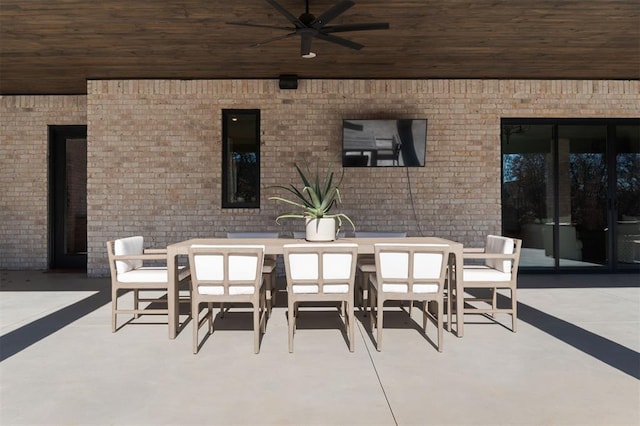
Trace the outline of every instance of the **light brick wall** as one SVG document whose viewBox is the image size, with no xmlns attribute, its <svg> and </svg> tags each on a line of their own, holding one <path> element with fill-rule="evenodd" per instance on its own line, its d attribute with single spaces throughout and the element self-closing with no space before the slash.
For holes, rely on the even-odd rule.
<svg viewBox="0 0 640 426">
<path fill-rule="evenodd" d="M 410 235 L 434 235 L 470 243 L 482 242 L 486 233 L 501 231 L 500 190 L 500 117 L 601 118 L 640 117 L 640 81 L 408 80 L 300 80 L 296 90 L 279 90 L 277 80 L 193 80 L 89 81 L 87 99 L 88 149 L 88 269 L 90 276 L 107 274 L 105 240 L 132 234 L 143 234 L 150 245 L 161 246 L 192 237 L 221 236 L 234 229 L 290 232 L 302 228 L 295 220 L 276 225 L 273 218 L 284 208 L 267 198 L 279 192 L 268 186 L 298 181 L 292 162 L 304 158 L 325 163 L 333 160 L 339 171 L 342 118 L 428 118 L 426 168 L 346 168 L 342 192 L 344 203 L 341 210 L 353 217 L 359 230 L 407 230 Z M 228 108 L 261 109 L 261 209 L 221 209 L 221 110 Z M 46 231 L 46 210 L 39 215 L 33 213 L 22 229 L 39 222 Z M 38 122 L 24 119 L 29 127 L 39 127 Z M 0 180 L 8 179 L 5 171 L 0 170 Z M 19 230 L 6 229 L 10 237 Z M 43 246 L 36 253 L 47 252 Z"/>
<path fill-rule="evenodd" d="M 86 96 L 0 96 L 0 269 L 46 269 L 48 265 L 48 125 L 86 125 Z"/>
</svg>

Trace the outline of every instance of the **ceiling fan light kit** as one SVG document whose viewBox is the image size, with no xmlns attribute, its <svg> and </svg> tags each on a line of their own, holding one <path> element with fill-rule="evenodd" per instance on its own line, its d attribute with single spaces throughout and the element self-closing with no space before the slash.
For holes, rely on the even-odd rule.
<svg viewBox="0 0 640 426">
<path fill-rule="evenodd" d="M 298 18 L 274 0 L 264 0 L 285 17 L 294 27 L 281 27 L 274 25 L 255 24 L 248 22 L 228 22 L 226 24 L 276 29 L 289 31 L 289 33 L 253 44 L 252 47 L 261 46 L 271 42 L 296 36 L 300 36 L 301 42 L 301 57 L 307 59 L 316 57 L 316 53 L 311 51 L 312 40 L 316 38 L 356 50 L 363 49 L 363 45 L 333 34 L 334 33 L 385 29 L 389 29 L 389 23 L 370 23 L 327 25 L 334 19 L 356 4 L 352 1 L 347 0 L 339 2 L 317 17 L 309 12 L 309 0 L 305 0 L 306 10 Z"/>
</svg>

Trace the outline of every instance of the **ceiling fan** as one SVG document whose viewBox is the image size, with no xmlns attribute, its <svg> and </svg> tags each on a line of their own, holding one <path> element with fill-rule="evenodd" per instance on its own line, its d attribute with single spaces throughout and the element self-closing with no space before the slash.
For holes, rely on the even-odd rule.
<svg viewBox="0 0 640 426">
<path fill-rule="evenodd" d="M 365 46 L 352 41 L 332 34 L 334 33 L 383 29 L 389 29 L 389 23 L 368 23 L 333 25 L 326 25 L 331 21 L 356 4 L 352 1 L 341 1 L 317 17 L 309 12 L 309 0 L 305 0 L 306 8 L 304 13 L 297 17 L 291 13 L 274 0 L 264 0 L 289 20 L 295 28 L 272 25 L 256 24 L 248 22 L 227 22 L 227 24 L 285 30 L 293 32 L 256 43 L 252 47 L 260 46 L 270 42 L 288 38 L 298 35 L 301 37 L 301 56 L 305 58 L 312 58 L 316 56 L 311 50 L 312 38 L 316 38 L 337 44 L 351 49 L 360 50 Z"/>
</svg>

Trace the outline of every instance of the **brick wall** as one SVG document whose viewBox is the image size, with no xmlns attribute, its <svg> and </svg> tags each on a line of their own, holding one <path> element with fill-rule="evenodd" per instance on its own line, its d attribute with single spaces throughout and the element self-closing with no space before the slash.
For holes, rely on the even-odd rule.
<svg viewBox="0 0 640 426">
<path fill-rule="evenodd" d="M 48 125 L 86 125 L 86 96 L 0 96 L 0 269 L 47 269 L 48 262 Z"/>
<path fill-rule="evenodd" d="M 88 269 L 90 276 L 107 274 L 105 240 L 140 233 L 155 247 L 194 237 L 224 236 L 226 232 L 239 229 L 290 232 L 302 226 L 294 220 L 276 226 L 274 219 L 283 208 L 267 198 L 277 193 L 268 186 L 298 181 L 292 162 L 304 158 L 339 164 L 341 148 L 341 124 L 343 118 L 428 118 L 426 168 L 345 168 L 342 210 L 354 219 L 359 230 L 406 230 L 411 235 L 433 235 L 478 244 L 488 232 L 500 232 L 500 117 L 604 118 L 640 116 L 640 81 L 402 80 L 300 80 L 298 90 L 279 90 L 277 80 L 165 80 L 117 81 L 89 81 L 86 102 L 88 133 Z M 221 209 L 221 110 L 228 108 L 261 109 L 261 209 Z M 46 209 L 30 213 L 26 224 L 1 230 L 10 236 L 37 223 L 46 231 Z M 26 116 L 24 125 L 38 133 L 39 122 Z M 46 167 L 46 155 L 40 151 L 30 159 Z M 30 246 L 37 257 L 46 253 L 45 247 Z M 2 116 L 3 151 L 7 124 Z M 0 170 L 0 180 L 10 179 L 6 171 Z M 15 171 L 25 183 L 27 171 Z M 16 263 L 29 267 L 40 267 L 44 264 Z M 42 146 L 46 146 L 46 128 L 43 134 Z M 14 248 L 8 256 L 18 256 Z"/>
</svg>

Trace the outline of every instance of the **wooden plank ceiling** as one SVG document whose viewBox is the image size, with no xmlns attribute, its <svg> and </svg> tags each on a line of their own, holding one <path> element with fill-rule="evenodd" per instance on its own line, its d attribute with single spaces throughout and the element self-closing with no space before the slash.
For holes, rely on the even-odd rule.
<svg viewBox="0 0 640 426">
<path fill-rule="evenodd" d="M 86 79 L 122 79 L 175 78 L 182 79 L 261 78 L 274 79 L 283 74 L 295 74 L 302 78 L 352 78 L 381 79 L 436 78 L 547 79 L 640 79 L 640 0 L 355 0 L 356 4 L 331 22 L 337 24 L 388 22 L 391 29 L 336 34 L 367 46 L 361 50 L 355 50 L 314 38 L 312 49 L 318 56 L 308 60 L 300 57 L 300 37 L 296 36 L 253 47 L 254 43 L 287 34 L 286 30 L 228 25 L 227 21 L 243 21 L 266 25 L 292 27 L 285 17 L 264 0 L 160 0 L 1 0 L 0 5 L 0 94 L 86 94 Z M 318 16 L 339 0 L 310 0 L 310 12 Z M 296 17 L 304 11 L 305 0 L 277 0 Z"/>
</svg>

